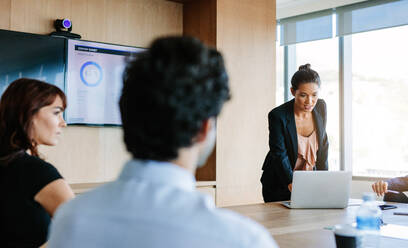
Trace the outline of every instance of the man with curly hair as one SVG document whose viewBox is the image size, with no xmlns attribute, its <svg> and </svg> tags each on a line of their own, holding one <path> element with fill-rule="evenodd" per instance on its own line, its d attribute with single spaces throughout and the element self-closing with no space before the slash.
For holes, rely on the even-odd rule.
<svg viewBox="0 0 408 248">
<path fill-rule="evenodd" d="M 125 165 L 118 179 L 91 192 L 78 197 L 58 210 L 52 227 L 49 247 L 141 247 L 146 248 L 151 247 L 198 248 L 277 247 L 270 235 L 264 228 L 249 219 L 227 210 L 216 208 L 211 198 L 195 190 L 194 172 L 198 166 L 203 165 L 213 149 L 215 141 L 215 118 L 220 112 L 223 105 L 230 97 L 227 74 L 221 54 L 214 49 L 208 48 L 196 39 L 185 37 L 168 37 L 155 40 L 149 49 L 128 64 L 123 77 L 124 81 L 120 105 L 125 145 L 134 158 Z"/>
</svg>

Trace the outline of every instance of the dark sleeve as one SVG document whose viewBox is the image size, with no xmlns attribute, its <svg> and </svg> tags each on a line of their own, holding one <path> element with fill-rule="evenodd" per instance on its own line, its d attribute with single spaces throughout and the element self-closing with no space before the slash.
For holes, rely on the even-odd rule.
<svg viewBox="0 0 408 248">
<path fill-rule="evenodd" d="M 28 185 L 27 186 L 28 193 L 30 197 L 34 197 L 37 193 L 47 185 L 52 182 L 58 179 L 61 179 L 62 177 L 56 168 L 52 165 L 38 158 L 32 157 L 30 162 L 26 165 L 27 170 L 28 168 L 26 176 Z"/>
<path fill-rule="evenodd" d="M 323 138 L 322 146 L 320 149 L 320 157 L 318 158 L 319 162 L 318 170 L 328 170 L 328 153 L 329 145 L 328 138 L 326 130 L 327 118 L 327 109 L 325 101 L 322 99 L 319 100 L 320 103 L 319 112 L 322 118 L 323 122 L 323 127 L 324 131 Z"/>
<path fill-rule="evenodd" d="M 394 178 L 387 180 L 388 185 L 388 189 L 397 191 L 401 192 L 408 191 L 408 176 L 404 176 L 406 177 L 400 177 Z"/>
<path fill-rule="evenodd" d="M 273 166 L 274 171 L 279 175 L 281 175 L 282 181 L 288 184 L 292 183 L 292 178 L 293 174 L 292 169 L 288 155 L 287 149 L 285 143 L 284 131 L 284 127 L 283 123 L 278 115 L 272 111 L 268 114 L 269 129 L 269 133 L 270 163 L 272 163 L 268 166 Z"/>
</svg>

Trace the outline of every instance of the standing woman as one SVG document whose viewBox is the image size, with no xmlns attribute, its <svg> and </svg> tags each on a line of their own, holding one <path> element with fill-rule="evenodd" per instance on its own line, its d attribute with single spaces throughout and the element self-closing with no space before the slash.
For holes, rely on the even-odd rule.
<svg viewBox="0 0 408 248">
<path fill-rule="evenodd" d="M 7 88 L 0 101 L 0 213 L 1 247 L 38 247 L 45 243 L 51 218 L 59 205 L 74 197 L 73 192 L 54 166 L 39 158 L 37 145 L 47 145 L 52 146 L 56 145 L 62 128 L 66 126 L 62 114 L 66 106 L 66 99 L 64 93 L 56 86 L 35 80 L 22 78 L 15 81 Z"/>
<path fill-rule="evenodd" d="M 269 144 L 270 150 L 267 155 L 262 168 L 263 172 L 261 179 L 263 197 L 265 202 L 289 200 L 291 192 L 293 170 L 328 170 L 328 140 L 326 130 L 326 120 L 327 114 L 325 101 L 318 98 L 321 83 L 318 73 L 310 68 L 310 64 L 299 66 L 299 69 L 293 76 L 291 80 L 291 92 L 294 97 L 294 99 L 275 108 L 268 114 L 269 128 Z"/>
</svg>

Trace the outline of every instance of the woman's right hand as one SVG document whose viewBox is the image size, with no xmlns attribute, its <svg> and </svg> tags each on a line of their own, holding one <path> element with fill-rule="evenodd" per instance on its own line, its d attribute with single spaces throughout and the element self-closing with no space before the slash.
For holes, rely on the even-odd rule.
<svg viewBox="0 0 408 248">
<path fill-rule="evenodd" d="M 388 183 L 384 181 L 381 180 L 377 182 L 373 184 L 372 183 L 372 188 L 375 193 L 379 196 L 383 196 L 386 192 L 387 194 L 388 188 Z"/>
<path fill-rule="evenodd" d="M 288 188 L 291 193 L 292 191 L 292 183 L 288 185 Z"/>
</svg>

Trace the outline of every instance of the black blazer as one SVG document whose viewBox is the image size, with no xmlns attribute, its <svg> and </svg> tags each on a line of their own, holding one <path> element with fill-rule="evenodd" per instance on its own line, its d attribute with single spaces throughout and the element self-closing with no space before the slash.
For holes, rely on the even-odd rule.
<svg viewBox="0 0 408 248">
<path fill-rule="evenodd" d="M 290 200 L 290 192 L 287 187 L 292 181 L 293 170 L 298 156 L 298 144 L 296 126 L 294 114 L 294 99 L 275 108 L 268 114 L 269 128 L 269 146 L 270 150 L 266 157 L 262 167 L 263 173 L 261 179 L 264 202 Z M 320 170 L 328 170 L 328 140 L 326 130 L 327 113 L 326 104 L 322 99 L 319 98 L 312 112 L 317 132 L 318 144 L 317 159 L 315 169 Z"/>
</svg>

